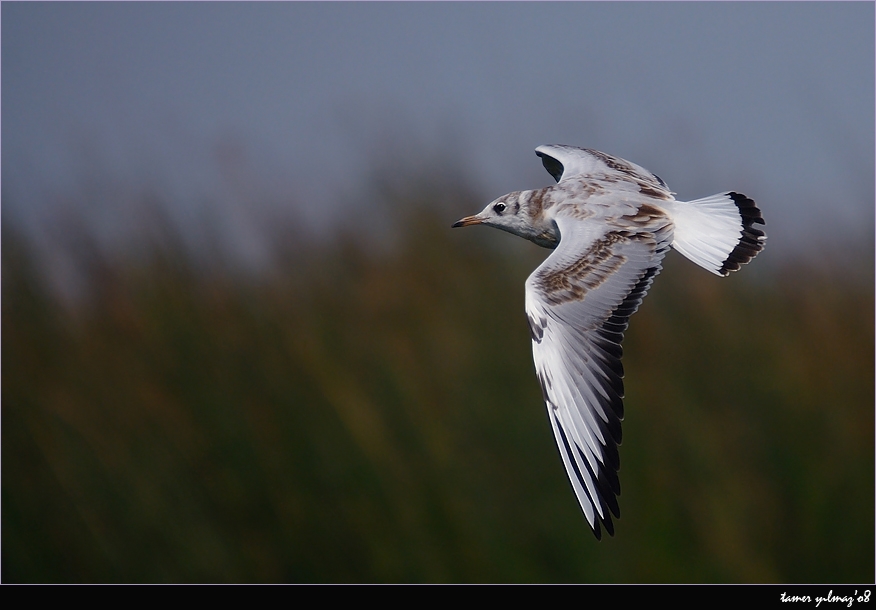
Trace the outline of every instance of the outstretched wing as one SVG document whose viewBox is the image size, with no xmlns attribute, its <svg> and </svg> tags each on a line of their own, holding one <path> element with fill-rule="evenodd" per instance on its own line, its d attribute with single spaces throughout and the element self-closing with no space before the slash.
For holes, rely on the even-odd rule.
<svg viewBox="0 0 876 610">
<path fill-rule="evenodd" d="M 526 310 L 532 335 L 534 361 L 560 454 L 582 509 L 597 538 L 601 538 L 600 522 L 613 536 L 612 515 L 619 517 L 617 496 L 620 492 L 618 446 L 621 441 L 624 390 L 621 342 L 630 317 L 636 310 L 661 266 L 661 261 L 671 242 L 672 223 L 664 216 L 624 223 L 590 223 L 559 214 L 556 220 L 561 236 L 559 247 L 529 277 L 526 284 Z"/>
<path fill-rule="evenodd" d="M 672 194 L 663 180 L 651 172 L 629 161 L 595 150 L 563 145 L 544 145 L 536 148 L 535 152 L 542 160 L 544 166 L 557 182 L 580 177 L 593 177 L 610 180 L 614 179 L 638 184 L 643 193 L 661 199 L 671 198 Z"/>
</svg>

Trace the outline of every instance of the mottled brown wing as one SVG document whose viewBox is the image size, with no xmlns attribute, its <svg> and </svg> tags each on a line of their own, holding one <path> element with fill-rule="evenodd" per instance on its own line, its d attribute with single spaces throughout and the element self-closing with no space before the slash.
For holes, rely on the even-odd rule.
<svg viewBox="0 0 876 610">
<path fill-rule="evenodd" d="M 671 241 L 671 223 L 664 217 L 642 227 L 587 223 L 560 216 L 556 220 L 562 237 L 559 246 L 529 277 L 526 284 L 526 309 L 532 336 L 535 367 L 562 459 L 581 507 L 597 538 L 601 537 L 600 523 L 613 536 L 612 515 L 619 517 L 617 497 L 620 493 L 618 445 L 621 441 L 624 390 L 621 342 L 630 316 L 635 312 L 654 278 L 660 272 L 662 259 Z"/>
<path fill-rule="evenodd" d="M 558 182 L 582 178 L 593 178 L 601 180 L 628 182 L 637 185 L 641 192 L 658 199 L 672 199 L 672 194 L 663 180 L 655 174 L 636 164 L 600 151 L 565 145 L 541 145 L 536 150 L 536 154 L 540 157 L 545 168 Z"/>
</svg>

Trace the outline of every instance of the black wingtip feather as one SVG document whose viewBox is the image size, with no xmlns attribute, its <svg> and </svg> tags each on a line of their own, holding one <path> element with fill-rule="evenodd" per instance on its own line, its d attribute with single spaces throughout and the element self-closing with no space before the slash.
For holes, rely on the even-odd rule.
<svg viewBox="0 0 876 610">
<path fill-rule="evenodd" d="M 557 182 L 561 180 L 564 170 L 564 166 L 556 159 L 540 151 L 536 151 L 537 156 L 541 158 L 544 167 Z"/>
<path fill-rule="evenodd" d="M 607 468 L 603 464 L 597 477 L 586 458 L 576 444 L 570 442 L 558 421 L 557 428 L 560 434 L 560 441 L 568 457 L 576 478 L 581 485 L 588 500 L 596 512 L 593 524 L 589 524 L 597 539 L 601 539 L 600 521 L 610 536 L 614 536 L 614 528 L 611 518 L 612 513 L 618 519 L 620 514 L 617 496 L 621 492 L 616 470 Z M 597 490 L 597 497 L 592 497 L 586 485 L 585 480 L 579 468 L 575 453 L 579 457 L 587 470 L 588 474 L 596 484 Z M 600 510 L 604 516 L 599 515 Z"/>
</svg>

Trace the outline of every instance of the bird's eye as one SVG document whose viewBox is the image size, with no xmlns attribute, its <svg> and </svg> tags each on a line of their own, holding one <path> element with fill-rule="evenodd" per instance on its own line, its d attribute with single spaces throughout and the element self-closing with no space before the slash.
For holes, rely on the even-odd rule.
<svg viewBox="0 0 876 610">
<path fill-rule="evenodd" d="M 494 207 L 494 211 L 499 214 L 501 214 L 506 209 L 506 205 L 503 203 L 497 203 Z"/>
</svg>

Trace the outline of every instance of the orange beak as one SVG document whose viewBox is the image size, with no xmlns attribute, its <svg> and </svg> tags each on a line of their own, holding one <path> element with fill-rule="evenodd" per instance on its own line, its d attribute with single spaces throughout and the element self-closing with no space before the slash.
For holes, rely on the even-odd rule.
<svg viewBox="0 0 876 610">
<path fill-rule="evenodd" d="M 476 215 L 465 217 L 454 223 L 451 228 L 469 226 L 483 223 L 483 219 Z"/>
</svg>

